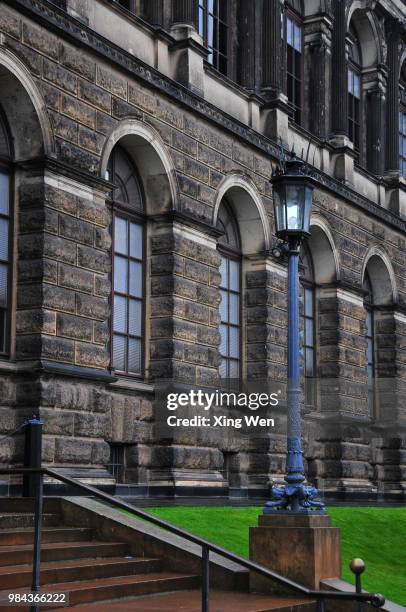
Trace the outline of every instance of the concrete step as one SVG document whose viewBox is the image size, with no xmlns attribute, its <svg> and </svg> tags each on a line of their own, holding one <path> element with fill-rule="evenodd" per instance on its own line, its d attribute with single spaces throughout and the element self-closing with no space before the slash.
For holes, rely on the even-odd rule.
<svg viewBox="0 0 406 612">
<path fill-rule="evenodd" d="M 41 560 L 45 562 L 50 561 L 57 561 L 71 559 L 98 558 L 103 557 L 124 557 L 129 554 L 129 548 L 126 543 L 118 542 L 85 541 L 81 542 L 70 542 L 67 544 L 55 542 L 43 543 L 41 551 Z M 4 566 L 28 564 L 32 563 L 33 547 L 28 545 L 16 545 L 14 546 L 4 546 L 0 547 L 0 566 Z"/>
<path fill-rule="evenodd" d="M 161 559 L 145 558 L 105 557 L 107 558 L 71 560 L 67 561 L 41 563 L 41 584 L 44 585 L 57 582 L 65 582 L 83 580 L 89 581 L 103 578 L 141 574 L 156 573 L 162 570 L 162 563 Z M 30 586 L 32 581 L 32 566 L 27 565 L 0 566 L 0 585 L 7 585 L 10 590 Z"/>
<path fill-rule="evenodd" d="M 187 612 L 201 612 L 201 590 L 190 590 L 171 593 L 165 593 L 151 597 L 143 597 L 131 598 L 121 601 L 106 601 L 95 604 L 71 606 L 67 609 L 73 609 L 77 612 Z M 277 597 L 244 593 L 237 593 L 212 589 L 210 593 L 210 612 L 316 612 L 317 608 L 315 601 L 306 601 L 301 599 Z"/>
<path fill-rule="evenodd" d="M 190 590 L 198 588 L 200 584 L 200 577 L 194 575 L 178 574 L 166 572 L 162 573 L 143 574 L 131 576 L 125 576 L 105 578 L 89 581 L 82 581 L 62 583 L 53 583 L 45 586 L 40 592 L 66 593 L 70 607 L 81 604 L 120 599 L 137 596 L 182 590 Z M 3 605 L 7 601 L 8 591 L 0 591 L 0 605 L 2 612 L 15 612 L 15 606 Z M 23 607 L 18 606 L 18 610 L 29 610 L 29 606 Z M 29 593 L 29 589 L 14 591 L 21 593 Z M 100 610 L 99 605 L 92 610 Z M 130 610 L 138 610 L 134 606 Z M 106 606 L 106 610 L 112 608 Z M 144 608 L 138 608 L 140 612 Z"/>
<path fill-rule="evenodd" d="M 0 513 L 0 530 L 4 529 L 23 528 L 33 528 L 35 523 L 34 515 L 30 513 L 13 513 Z M 51 513 L 43 513 L 43 526 L 56 526 L 60 524 L 61 520 L 59 514 Z"/>
<path fill-rule="evenodd" d="M 93 530 L 88 528 L 51 527 L 42 529 L 42 542 L 66 542 L 91 540 L 93 537 Z M 4 529 L 0 530 L 0 547 L 4 545 L 21 545 L 28 544 L 33 545 L 34 533 L 34 529 L 28 528 L 15 528 L 13 529 Z"/>
</svg>

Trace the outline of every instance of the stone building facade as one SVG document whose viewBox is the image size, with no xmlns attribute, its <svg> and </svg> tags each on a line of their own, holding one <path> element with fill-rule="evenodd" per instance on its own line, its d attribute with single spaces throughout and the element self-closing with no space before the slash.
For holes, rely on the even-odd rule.
<svg viewBox="0 0 406 612">
<path fill-rule="evenodd" d="M 315 193 L 310 238 L 303 251 L 303 363 L 306 382 L 303 394 L 304 438 L 309 476 L 328 495 L 404 498 L 406 483 L 406 56 L 405 6 L 401 0 L 312 0 L 306 1 L 246 0 L 0 0 L 0 172 L 1 290 L 0 433 L 5 435 L 35 412 L 44 423 L 43 462 L 75 476 L 133 494 L 174 494 L 268 495 L 270 480 L 283 477 L 284 436 L 270 435 L 256 444 L 234 438 L 175 432 L 169 441 L 156 435 L 157 384 L 162 378 L 176 385 L 214 386 L 220 374 L 259 382 L 269 378 L 284 386 L 286 377 L 286 264 L 272 254 L 275 243 L 270 174 L 282 147 L 308 155 L 320 184 Z M 0 463 L 10 466 L 22 460 L 22 437 L 14 436 L 0 441 Z"/>
</svg>

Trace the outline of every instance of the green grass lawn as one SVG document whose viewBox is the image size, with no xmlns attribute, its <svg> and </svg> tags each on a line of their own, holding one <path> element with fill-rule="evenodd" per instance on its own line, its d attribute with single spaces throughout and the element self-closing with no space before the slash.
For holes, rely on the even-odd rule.
<svg viewBox="0 0 406 612">
<path fill-rule="evenodd" d="M 363 578 L 363 588 L 384 594 L 387 599 L 406 606 L 406 508 L 371 508 L 367 507 L 355 508 L 330 508 L 329 512 L 334 526 L 341 527 L 342 534 L 343 579 L 353 583 L 354 578 L 348 567 L 349 561 L 354 557 L 362 557 L 367 564 L 367 568 Z M 258 507 L 237 508 L 225 507 L 173 507 L 147 509 L 148 512 L 194 533 L 242 556 L 248 557 L 248 528 L 257 524 L 257 518 L 262 509 Z"/>
</svg>

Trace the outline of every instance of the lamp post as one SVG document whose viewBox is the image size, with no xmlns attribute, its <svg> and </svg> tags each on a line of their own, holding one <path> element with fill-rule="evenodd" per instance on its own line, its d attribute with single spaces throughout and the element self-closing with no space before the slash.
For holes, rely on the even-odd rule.
<svg viewBox="0 0 406 612">
<path fill-rule="evenodd" d="M 267 502 L 264 509 L 264 515 L 283 510 L 306 513 L 317 507 L 319 513 L 324 513 L 323 503 L 314 499 L 318 493 L 317 489 L 304 485 L 305 478 L 301 439 L 300 386 L 300 346 L 299 323 L 299 256 L 301 243 L 304 237 L 310 235 L 310 219 L 314 187 L 317 181 L 308 174 L 306 163 L 293 154 L 272 176 L 274 209 L 275 215 L 276 235 L 285 242 L 283 249 L 288 257 L 288 343 L 287 392 L 287 446 L 285 487 L 273 487 L 271 501 Z"/>
</svg>

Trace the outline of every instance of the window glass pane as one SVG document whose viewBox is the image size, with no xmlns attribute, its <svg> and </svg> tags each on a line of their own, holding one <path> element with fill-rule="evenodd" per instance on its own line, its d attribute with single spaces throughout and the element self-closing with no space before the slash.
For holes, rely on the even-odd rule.
<svg viewBox="0 0 406 612">
<path fill-rule="evenodd" d="M 6 308 L 8 299 L 8 267 L 5 265 L 0 265 L 0 307 Z"/>
<path fill-rule="evenodd" d="M 221 257 L 220 271 L 221 277 L 221 287 L 227 288 L 228 286 L 228 269 L 227 260 L 225 257 Z"/>
<path fill-rule="evenodd" d="M 372 336 L 372 316 L 370 311 L 367 311 L 366 321 L 367 329 L 367 336 Z"/>
<path fill-rule="evenodd" d="M 305 314 L 308 316 L 313 316 L 313 312 L 314 304 L 313 306 L 314 298 L 314 294 L 313 289 L 307 288 L 305 288 Z"/>
<path fill-rule="evenodd" d="M 219 374 L 221 378 L 226 378 L 227 376 L 227 361 L 226 359 L 222 359 L 219 368 Z"/>
<path fill-rule="evenodd" d="M 127 222 L 124 218 L 116 217 L 115 222 L 115 238 L 114 236 L 115 244 L 115 252 L 124 254 L 128 254 L 128 237 Z"/>
<path fill-rule="evenodd" d="M 239 296 L 234 294 L 230 294 L 230 323 L 237 325 L 239 325 L 240 319 L 240 309 Z"/>
<path fill-rule="evenodd" d="M 305 322 L 305 341 L 307 346 L 313 346 L 314 342 L 313 324 L 313 320 L 311 319 L 306 319 Z"/>
<path fill-rule="evenodd" d="M 361 88 L 361 82 L 360 77 L 358 74 L 354 74 L 354 96 L 358 98 L 359 99 L 360 98 Z"/>
<path fill-rule="evenodd" d="M 131 296 L 142 298 L 142 265 L 141 263 L 130 261 L 130 290 L 129 292 Z"/>
<path fill-rule="evenodd" d="M 119 256 L 116 256 L 114 260 L 114 291 L 122 293 L 127 293 L 128 289 L 128 282 L 127 275 L 128 277 L 127 264 L 127 259 Z"/>
<path fill-rule="evenodd" d="M 4 261 L 8 261 L 9 255 L 9 236 L 8 238 L 9 220 L 2 218 L 0 218 L 0 259 Z"/>
<path fill-rule="evenodd" d="M 305 356 L 306 372 L 306 376 L 314 376 L 314 353 L 313 349 L 309 348 L 306 348 Z"/>
<path fill-rule="evenodd" d="M 208 46 L 212 47 L 213 49 L 214 45 L 214 21 L 213 19 L 210 15 L 208 18 L 208 25 L 207 40 Z"/>
<path fill-rule="evenodd" d="M 125 371 L 126 340 L 123 336 L 114 335 L 113 340 L 113 366 L 116 370 Z"/>
<path fill-rule="evenodd" d="M 130 256 L 138 259 L 142 259 L 143 249 L 143 245 L 142 226 L 134 223 L 130 223 Z"/>
<path fill-rule="evenodd" d="M 128 355 L 128 371 L 132 373 L 137 374 L 141 372 L 141 341 L 138 339 L 129 338 Z"/>
<path fill-rule="evenodd" d="M 228 335 L 228 327 L 225 325 L 220 325 L 220 331 L 221 339 L 220 348 L 219 348 L 221 356 L 226 356 L 228 353 L 227 339 Z"/>
<path fill-rule="evenodd" d="M 10 196 L 9 191 L 9 176 L 0 172 L 0 213 L 8 215 L 9 213 L 9 200 Z"/>
<path fill-rule="evenodd" d="M 231 360 L 229 362 L 229 378 L 239 378 L 240 373 L 239 370 L 239 361 Z"/>
<path fill-rule="evenodd" d="M 287 43 L 291 46 L 293 46 L 294 32 L 294 26 L 293 21 L 289 18 L 287 18 Z"/>
<path fill-rule="evenodd" d="M 129 305 L 129 334 L 139 336 L 141 336 L 142 328 L 142 302 L 138 300 L 130 300 Z"/>
<path fill-rule="evenodd" d="M 300 53 L 301 51 L 301 28 L 296 22 L 294 25 L 294 46 L 296 50 Z"/>
<path fill-rule="evenodd" d="M 201 37 L 205 36 L 204 35 L 204 11 L 201 5 L 199 7 L 198 26 L 198 32 Z"/>
<path fill-rule="evenodd" d="M 114 331 L 123 333 L 127 333 L 127 299 L 123 297 L 115 295 L 114 298 L 114 324 L 113 322 Z"/>
<path fill-rule="evenodd" d="M 239 329 L 234 327 L 229 327 L 230 346 L 229 348 L 230 356 L 235 358 L 239 358 L 240 352 L 239 333 Z"/>
<path fill-rule="evenodd" d="M 228 294 L 226 291 L 222 290 L 220 292 L 221 297 L 220 310 L 220 317 L 222 322 L 228 322 Z"/>
<path fill-rule="evenodd" d="M 230 289 L 234 291 L 238 291 L 239 293 L 240 287 L 240 263 L 234 260 L 230 260 Z"/>
<path fill-rule="evenodd" d="M 348 91 L 349 93 L 353 93 L 353 74 L 351 70 L 349 68 L 348 73 Z"/>
</svg>

